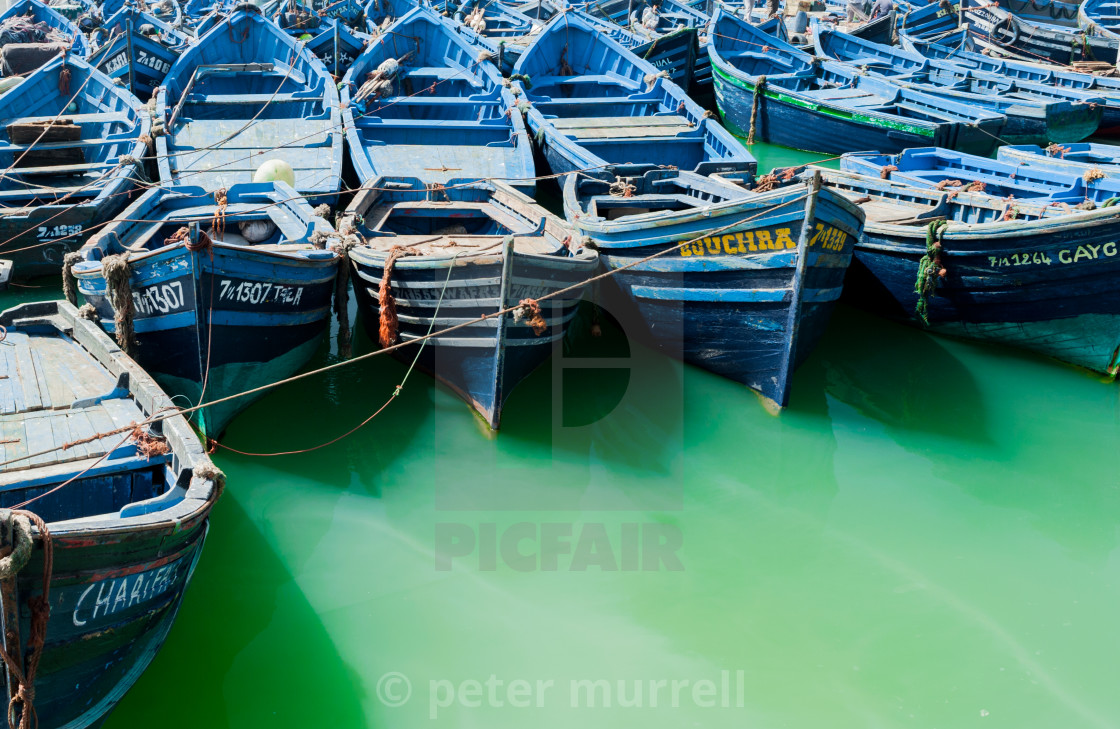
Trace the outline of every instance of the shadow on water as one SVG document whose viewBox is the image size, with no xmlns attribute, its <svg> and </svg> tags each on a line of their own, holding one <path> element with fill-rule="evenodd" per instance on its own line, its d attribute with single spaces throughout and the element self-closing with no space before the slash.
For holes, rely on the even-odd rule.
<svg viewBox="0 0 1120 729">
<path fill-rule="evenodd" d="M 828 394 L 887 427 L 897 441 L 904 446 L 920 445 L 924 437 L 933 435 L 975 443 L 991 443 L 990 424 L 979 389 L 971 371 L 937 338 L 913 328 L 881 319 L 860 310 L 839 306 L 814 356 L 821 360 Z"/>
<path fill-rule="evenodd" d="M 325 626 L 294 581 L 289 568 L 268 543 L 237 499 L 236 472 L 231 468 L 231 486 L 213 512 L 207 544 L 167 643 L 135 686 L 111 715 L 105 727 L 159 726 L 165 728 L 259 726 L 358 727 L 367 725 L 361 706 L 363 681 L 341 659 Z"/>
</svg>

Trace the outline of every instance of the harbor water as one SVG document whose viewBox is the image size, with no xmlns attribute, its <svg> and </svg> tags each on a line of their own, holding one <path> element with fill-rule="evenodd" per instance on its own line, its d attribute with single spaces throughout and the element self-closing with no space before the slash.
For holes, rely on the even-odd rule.
<svg viewBox="0 0 1120 729">
<path fill-rule="evenodd" d="M 330 447 L 291 455 L 241 455 L 310 449 L 351 430 L 387 401 L 409 368 L 385 356 L 281 387 L 243 412 L 227 430 L 214 457 L 229 485 L 213 512 L 209 540 L 166 646 L 107 721 L 105 727 L 438 727 L 535 728 L 714 727 L 799 729 L 1120 727 L 1120 629 L 1120 388 L 1084 371 L 1009 349 L 940 338 L 841 306 L 820 346 L 795 375 L 790 408 L 775 416 L 745 387 L 654 353 L 607 319 L 601 337 L 580 336 L 512 393 L 495 437 L 454 394 L 413 371 L 397 399 L 367 425 Z M 60 294 L 56 280 L 0 293 L 0 308 Z M 755 144 L 760 170 L 815 157 Z M 311 367 L 338 360 L 326 344 Z M 357 354 L 375 346 L 359 333 Z"/>
</svg>

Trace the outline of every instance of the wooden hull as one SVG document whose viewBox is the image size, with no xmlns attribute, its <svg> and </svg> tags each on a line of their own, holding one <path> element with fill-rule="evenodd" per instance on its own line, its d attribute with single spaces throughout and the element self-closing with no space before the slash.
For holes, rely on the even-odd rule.
<svg viewBox="0 0 1120 729">
<path fill-rule="evenodd" d="M 652 343 L 668 354 L 749 386 L 781 407 L 788 403 L 792 372 L 816 346 L 842 290 L 843 282 L 862 223 L 862 214 L 852 204 L 825 190 L 819 193 L 807 223 L 806 185 L 798 184 L 780 190 L 685 213 L 662 214 L 661 219 L 647 223 L 576 219 L 574 225 L 594 242 L 607 269 L 620 269 L 645 257 L 692 240 L 690 245 L 618 273 L 613 279 L 635 308 Z M 577 211 L 568 210 L 570 220 Z"/>
<path fill-rule="evenodd" d="M 198 403 L 206 380 L 205 399 L 214 400 L 291 376 L 310 359 L 328 328 L 338 257 L 322 250 L 313 260 L 254 251 L 250 248 L 218 244 L 212 250 L 192 253 L 181 245 L 171 246 L 132 263 L 132 292 L 138 307 L 134 323 L 138 348 L 136 358 L 170 394 L 183 396 L 192 404 Z M 232 418 L 257 398 L 247 397 L 201 410 L 195 424 L 206 434 L 216 438 Z M 80 292 L 97 310 L 106 331 L 115 332 L 113 310 L 108 300 L 103 277 L 79 273 Z"/>
<path fill-rule="evenodd" d="M 1075 28 L 1040 26 L 1011 15 L 1000 7 L 984 6 L 966 6 L 964 16 L 972 37 L 977 46 L 989 55 L 1035 62 L 1049 62 L 1067 66 L 1079 61 L 1097 61 L 1116 64 L 1120 38 L 1087 35 Z"/>
<path fill-rule="evenodd" d="M 598 262 L 594 256 L 566 257 L 509 253 L 454 264 L 448 280 L 448 260 L 400 259 L 395 263 L 390 285 L 398 310 L 400 338 L 403 342 L 488 314 L 530 298 L 536 299 L 592 277 Z M 576 311 L 583 290 L 575 290 L 562 298 L 539 302 L 548 328 L 538 336 L 526 322 L 516 322 L 510 313 L 426 342 L 417 365 L 456 392 L 482 416 L 493 430 L 499 428 L 502 406 L 512 389 L 548 358 L 561 341 Z M 386 252 L 359 248 L 351 252 L 355 275 L 354 282 L 363 322 L 372 340 L 378 341 L 380 312 L 378 296 Z M 417 345 L 394 350 L 393 356 L 409 364 L 417 356 Z M 443 299 L 436 318 L 436 307 L 442 293 Z"/>
<path fill-rule="evenodd" d="M 0 423 L 7 434 L 19 434 L 0 447 L 0 507 L 23 503 L 47 524 L 53 549 L 45 638 L 32 688 L 37 727 L 96 727 L 137 680 L 166 639 L 203 546 L 210 509 L 220 493 L 220 478 L 183 416 L 176 415 L 151 428 L 153 436 L 166 447 L 164 453 L 141 453 L 137 443 L 119 434 L 84 438 L 146 420 L 172 406 L 170 400 L 135 362 L 127 358 L 95 324 L 81 317 L 73 306 L 58 301 L 26 304 L 0 314 L 8 333 L 8 367 L 0 363 L 10 383 L 0 391 Z M 6 650 L 27 666 L 36 602 L 43 589 L 44 534 L 35 527 L 30 559 L 0 584 L 0 635 Z M 7 696 L 15 694 L 17 677 L 4 670 Z M 12 537 L 5 517 L 4 540 Z M 59 449 L 68 437 L 80 441 Z"/>
<path fill-rule="evenodd" d="M 109 29 L 111 39 L 91 53 L 89 62 L 114 80 L 118 80 L 129 88 L 140 99 L 147 100 L 162 83 L 173 64 L 186 48 L 186 37 L 166 25 L 159 29 L 165 38 L 169 37 L 181 42 L 176 43 L 162 42 L 139 33 L 139 26 L 146 23 L 154 24 L 155 18 L 145 18 L 137 11 L 125 9 L 126 15 L 116 19 Z"/>
</svg>

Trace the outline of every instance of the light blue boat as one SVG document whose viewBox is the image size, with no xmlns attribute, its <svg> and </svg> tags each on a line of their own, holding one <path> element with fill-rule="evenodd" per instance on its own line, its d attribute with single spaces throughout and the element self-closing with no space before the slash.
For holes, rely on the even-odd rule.
<svg viewBox="0 0 1120 729">
<path fill-rule="evenodd" d="M 580 170 L 603 175 L 608 167 L 638 169 L 657 167 L 750 179 L 757 162 L 731 134 L 693 101 L 667 76 L 573 13 L 556 16 L 535 39 L 517 65 L 514 86 L 528 104 L 527 120 L 553 172 L 560 173 Z"/>
<path fill-rule="evenodd" d="M 147 100 L 164 80 L 177 58 L 184 53 L 191 39 L 172 25 L 147 12 L 139 10 L 131 5 L 125 5 L 98 28 L 94 37 L 100 42 L 89 55 L 89 62 L 114 79 L 120 79 L 140 100 Z"/>
<path fill-rule="evenodd" d="M 1108 144 L 1092 143 L 1077 143 L 1043 148 L 1036 145 L 1003 146 L 997 152 L 997 160 L 1010 164 L 1025 165 L 1035 168 L 1047 170 L 1057 174 L 1096 177 L 1100 175 L 1110 178 L 1120 178 L 1120 147 Z"/>
<path fill-rule="evenodd" d="M 479 51 L 430 9 L 418 6 L 401 18 L 367 47 L 342 80 L 342 102 L 350 159 L 358 178 L 364 182 L 387 175 L 412 177 L 431 184 L 445 184 L 452 179 L 502 179 L 531 194 L 535 187 L 532 148 L 520 109 L 492 63 L 478 61 Z"/>
<path fill-rule="evenodd" d="M 340 189 L 343 157 L 342 121 L 337 86 L 321 62 L 252 6 L 244 4 L 190 47 L 173 65 L 164 84 L 156 94 L 155 117 L 164 125 L 165 133 L 156 138 L 160 181 L 167 186 L 187 185 L 213 191 L 251 180 L 264 163 L 279 159 L 294 170 L 294 188 L 317 203 L 333 204 Z"/>
<path fill-rule="evenodd" d="M 1005 199 L 1062 203 L 1069 205 L 1087 204 L 1112 206 L 1120 197 L 1120 180 L 1101 176 L 1056 171 L 1038 167 L 1015 164 L 938 148 L 907 149 L 900 154 L 854 153 L 844 155 L 841 160 L 841 170 L 876 176 L 917 187 L 941 190 L 978 192 Z"/>
</svg>

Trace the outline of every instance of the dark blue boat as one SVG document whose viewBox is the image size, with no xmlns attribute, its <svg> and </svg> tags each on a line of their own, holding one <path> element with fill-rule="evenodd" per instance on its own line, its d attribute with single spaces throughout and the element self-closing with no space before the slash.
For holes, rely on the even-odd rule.
<svg viewBox="0 0 1120 729">
<path fill-rule="evenodd" d="M 35 678 L 9 707 L 12 726 L 97 727 L 138 679 L 160 649 L 171 628 L 204 544 L 211 507 L 220 495 L 224 478 L 211 462 L 183 416 L 173 415 L 173 403 L 142 369 L 119 350 L 106 335 L 68 303 L 55 301 L 21 305 L 0 313 L 6 339 L 0 349 L 0 464 L 0 540 L 10 571 L 0 587 L 0 604 L 4 618 L 4 648 L 24 676 Z M 33 641 L 38 620 L 46 620 L 39 650 Z M 49 543 L 52 559 L 45 585 L 44 560 Z M 161 414 L 167 419 L 143 426 L 137 425 Z M 17 694 L 17 680 L 8 680 L 8 693 Z"/>
<path fill-rule="evenodd" d="M 262 15 L 255 6 L 243 4 L 197 41 L 176 61 L 156 96 L 155 117 L 163 123 L 166 132 L 157 138 L 159 177 L 164 186 L 188 185 L 216 190 L 251 180 L 263 164 L 275 160 L 286 163 L 294 171 L 295 190 L 319 203 L 333 204 L 341 187 L 344 135 L 337 86 L 320 60 Z"/>
<path fill-rule="evenodd" d="M 353 28 L 342 19 L 328 14 L 323 14 L 309 3 L 292 0 L 281 0 L 274 5 L 264 9 L 267 15 L 291 36 L 306 43 L 308 50 L 321 60 L 335 78 L 342 77 L 370 40 L 370 36 Z M 364 27 L 364 15 L 362 21 Z"/>
<path fill-rule="evenodd" d="M 89 62 L 111 78 L 121 80 L 140 100 L 147 100 L 163 82 L 177 58 L 184 53 L 189 43 L 189 37 L 171 25 L 148 13 L 126 5 L 99 27 L 96 37 L 101 41 L 90 54 Z"/>
<path fill-rule="evenodd" d="M 780 407 L 788 403 L 793 371 L 816 346 L 838 299 L 864 217 L 856 205 L 812 182 L 790 184 L 764 192 L 750 192 L 718 178 L 668 170 L 650 170 L 639 176 L 624 176 L 613 184 L 581 175 L 568 175 L 564 184 L 565 213 L 581 234 L 590 238 L 608 270 L 623 269 L 613 278 L 637 311 L 653 343 L 668 354 L 749 386 Z M 666 254 L 650 261 L 640 260 L 658 253 Z"/>
<path fill-rule="evenodd" d="M 1102 117 L 1096 135 L 1120 135 L 1120 79 L 1079 72 L 1059 67 L 1011 60 L 995 59 L 976 51 L 966 28 L 943 37 L 937 42 L 919 40 L 905 33 L 900 36 L 903 47 L 932 59 L 950 60 L 954 63 L 1005 78 L 1022 80 L 1087 93 L 1103 99 Z"/>
<path fill-rule="evenodd" d="M 311 357 L 327 331 L 339 254 L 322 246 L 334 229 L 285 183 L 235 184 L 223 197 L 196 187 L 155 188 L 146 193 L 82 250 L 83 261 L 73 266 L 80 293 L 95 307 L 102 324 L 168 392 L 193 406 L 289 377 Z M 217 437 L 229 421 L 255 398 L 245 397 L 198 411 L 195 424 L 206 436 Z M 114 310 L 113 296 L 131 301 L 131 309 Z M 125 291 L 107 287 L 106 274 L 122 285 Z"/>
<path fill-rule="evenodd" d="M 867 215 L 863 235 L 859 241 L 845 291 L 876 312 L 925 327 L 937 333 L 1006 344 L 1031 350 L 1114 377 L 1120 366 L 1120 206 L 1078 211 L 1021 202 L 1010 203 L 987 196 L 922 190 L 873 177 L 823 169 L 826 184 L 859 203 Z"/>
<path fill-rule="evenodd" d="M 608 165 L 664 166 L 704 174 L 720 173 L 748 179 L 757 165 L 742 145 L 662 73 L 571 13 L 555 17 L 534 40 L 514 70 L 528 82 L 514 82 L 529 107 L 526 119 L 554 173 L 582 170 L 603 173 Z"/>
<path fill-rule="evenodd" d="M 1106 37 L 1081 30 L 1076 25 L 1076 21 L 1053 24 L 1031 19 L 985 0 L 962 0 L 964 21 L 975 44 L 984 52 L 996 57 L 1033 62 L 1047 62 L 1065 66 L 1078 62 L 1094 61 L 1114 65 L 1120 48 L 1120 37 Z M 1076 5 L 1051 2 L 1039 4 L 1051 8 L 1062 6 L 1076 10 Z"/>
<path fill-rule="evenodd" d="M 419 6 L 405 15 L 363 51 L 343 80 L 342 100 L 350 158 L 358 178 L 364 182 L 393 173 L 415 177 L 434 184 L 443 184 L 452 179 L 507 179 L 531 194 L 535 187 L 532 151 L 525 124 L 514 98 L 491 63 L 478 61 L 479 51 L 428 8 Z"/>
<path fill-rule="evenodd" d="M 55 273 L 62 269 L 64 254 L 77 248 L 125 206 L 137 180 L 144 180 L 143 157 L 149 153 L 150 117 L 134 96 L 85 62 L 72 56 L 58 57 L 44 65 L 3 96 L 0 105 L 0 128 L 6 131 L 0 142 L 0 257 L 12 261 L 16 279 Z"/>
<path fill-rule="evenodd" d="M 344 233 L 356 233 L 364 243 L 350 251 L 357 296 L 365 329 L 382 347 L 409 341 L 523 303 L 520 311 L 479 322 L 416 346 L 395 349 L 392 355 L 410 364 L 419 354 L 418 365 L 455 391 L 481 414 L 491 429 L 499 428 L 502 406 L 512 389 L 550 356 L 562 340 L 584 291 L 582 286 L 553 299 L 537 302 L 541 297 L 584 282 L 595 273 L 599 262 L 595 251 L 581 246 L 570 227 L 511 187 L 502 184 L 453 181 L 438 191 L 415 179 L 380 178 L 356 195 L 341 223 Z"/>
<path fill-rule="evenodd" d="M 0 77 L 26 74 L 40 67 L 65 50 L 71 57 L 84 59 L 88 56 L 89 48 L 86 38 L 76 24 L 39 0 L 15 0 L 0 15 L 0 24 L 15 18 L 25 18 L 35 23 L 44 23 L 50 30 L 52 37 L 43 42 L 25 43 L 7 43 L 0 50 Z"/>
<path fill-rule="evenodd" d="M 896 155 L 882 155 L 870 153 L 850 153 L 841 158 L 841 169 L 862 174 L 879 176 L 912 186 L 939 190 L 980 192 L 997 197 L 1069 204 L 1114 204 L 1120 197 L 1120 180 L 1082 173 L 1051 171 L 1043 168 L 1013 164 L 937 148 L 908 149 Z"/>
<path fill-rule="evenodd" d="M 899 86 L 840 63 L 822 62 L 720 9 L 715 14 L 707 49 L 712 58 L 717 104 L 725 124 L 738 135 L 795 148 L 833 154 L 861 150 L 894 151 L 931 144 L 985 155 L 994 149 L 1007 120 L 1004 115 Z"/>
<path fill-rule="evenodd" d="M 1087 93 L 1007 78 L 967 68 L 948 61 L 926 59 L 917 53 L 874 43 L 846 34 L 817 26 L 813 41 L 819 54 L 875 73 L 899 85 L 1006 115 L 1008 120 L 999 136 L 1003 141 L 1019 144 L 1037 144 L 1077 142 L 1093 134 L 1100 124 L 1106 99 Z"/>
</svg>

